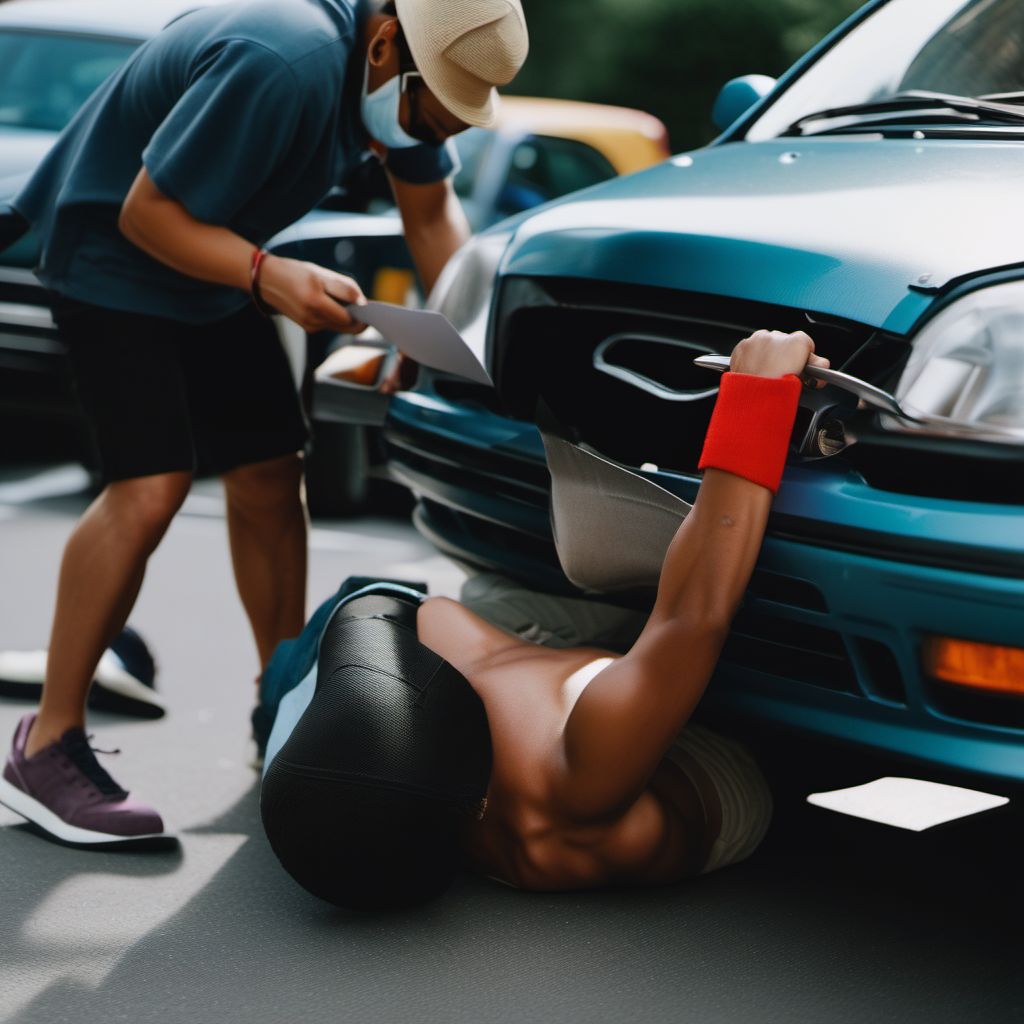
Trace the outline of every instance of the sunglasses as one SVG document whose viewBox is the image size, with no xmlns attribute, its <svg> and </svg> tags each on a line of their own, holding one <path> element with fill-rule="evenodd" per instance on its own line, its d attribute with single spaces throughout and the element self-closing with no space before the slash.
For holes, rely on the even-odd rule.
<svg viewBox="0 0 1024 1024">
<path fill-rule="evenodd" d="M 416 67 L 404 37 L 400 33 L 396 39 L 399 51 L 399 82 L 400 92 L 408 94 L 409 112 L 409 127 L 407 131 L 410 136 L 426 144 L 438 146 L 444 143 L 446 136 L 441 136 L 426 123 L 422 113 L 422 94 L 427 87 L 421 74 Z"/>
</svg>

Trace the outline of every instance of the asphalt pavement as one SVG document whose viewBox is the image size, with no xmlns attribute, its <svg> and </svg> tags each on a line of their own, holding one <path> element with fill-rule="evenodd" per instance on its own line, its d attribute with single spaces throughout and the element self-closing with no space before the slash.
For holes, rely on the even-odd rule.
<svg viewBox="0 0 1024 1024">
<path fill-rule="evenodd" d="M 861 1022 L 1018 1024 L 1024 1020 L 1024 980 L 1020 874 L 1021 802 L 917 834 L 853 819 L 805 804 L 808 791 L 869 781 L 893 766 L 796 742 L 762 737 L 778 810 L 765 844 L 748 862 L 675 887 L 566 894 L 526 894 L 467 875 L 441 900 L 423 909 L 387 915 L 354 915 L 331 908 L 303 892 L 280 869 L 261 833 L 248 730 L 257 660 L 231 576 L 220 497 L 215 483 L 199 484 L 154 557 L 132 622 L 154 647 L 169 715 L 155 722 L 97 714 L 90 721 L 98 746 L 123 750 L 105 761 L 116 778 L 160 809 L 182 838 L 178 851 L 87 853 L 46 842 L 0 807 L 0 1020 L 27 1023 L 285 1024 L 324 1020 L 359 1024 L 535 1022 Z M 62 546 L 86 500 L 77 468 L 0 467 L 0 648 L 45 647 Z M 438 555 L 399 517 L 316 524 L 311 537 L 310 608 L 351 573 L 428 579 L 434 592 L 456 595 L 462 572 Z M 0 700 L 0 733 L 6 742 L 27 704 Z"/>
</svg>

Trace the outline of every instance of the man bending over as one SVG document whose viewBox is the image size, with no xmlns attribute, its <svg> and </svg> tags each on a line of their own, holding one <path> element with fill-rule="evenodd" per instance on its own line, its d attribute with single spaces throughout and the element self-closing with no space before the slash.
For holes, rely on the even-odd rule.
<svg viewBox="0 0 1024 1024">
<path fill-rule="evenodd" d="M 667 883 L 734 863 L 752 853 L 768 827 L 772 800 L 761 773 L 741 745 L 687 723 L 705 690 L 759 554 L 772 497 L 780 482 L 806 364 L 828 367 L 807 335 L 761 331 L 737 344 L 722 383 L 699 466 L 706 471 L 695 504 L 680 526 L 665 556 L 655 604 L 639 637 L 625 656 L 590 646 L 553 650 L 510 635 L 456 602 L 383 582 L 361 588 L 324 607 L 309 627 L 320 637 L 316 660 L 280 703 L 267 751 L 261 810 L 270 844 L 288 872 L 309 891 L 340 906 L 375 908 L 420 902 L 444 890 L 461 862 L 496 880 L 529 890 L 558 890 L 607 885 Z"/>
</svg>

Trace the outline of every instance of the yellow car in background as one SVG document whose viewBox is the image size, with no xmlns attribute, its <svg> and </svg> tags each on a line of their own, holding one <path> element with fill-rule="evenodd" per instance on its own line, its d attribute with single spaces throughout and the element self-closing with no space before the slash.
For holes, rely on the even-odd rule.
<svg viewBox="0 0 1024 1024">
<path fill-rule="evenodd" d="M 518 131 L 543 136 L 571 140 L 595 149 L 609 161 L 617 174 L 625 174 L 642 169 L 667 157 L 670 153 L 667 129 L 659 119 L 648 113 L 630 108 L 557 99 L 503 96 L 495 132 L 511 134 Z M 472 129 L 456 139 L 471 135 Z"/>
<path fill-rule="evenodd" d="M 670 155 L 667 128 L 656 116 L 634 109 L 575 101 L 503 95 L 497 122 L 492 128 L 471 128 L 452 138 L 462 165 L 453 182 L 475 233 L 504 218 L 616 176 L 636 172 L 666 159 Z M 373 298 L 398 303 L 405 302 L 416 283 L 409 264 L 405 260 L 402 267 L 380 266 L 364 287 Z M 366 208 L 376 214 L 393 212 L 393 204 L 382 171 L 368 187 L 371 197 Z"/>
<path fill-rule="evenodd" d="M 454 138 L 463 166 L 454 183 L 475 231 L 503 218 L 618 175 L 635 172 L 666 159 L 669 154 L 667 131 L 663 123 L 650 114 L 626 108 L 563 100 L 504 96 L 496 125 L 491 129 L 472 128 Z"/>
</svg>

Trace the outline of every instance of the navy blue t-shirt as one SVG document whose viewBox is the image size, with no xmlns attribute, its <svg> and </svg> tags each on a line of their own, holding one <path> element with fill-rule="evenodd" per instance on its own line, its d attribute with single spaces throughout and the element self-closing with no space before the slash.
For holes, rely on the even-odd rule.
<svg viewBox="0 0 1024 1024">
<path fill-rule="evenodd" d="M 249 0 L 196 10 L 180 18 L 146 43 L 88 99 L 13 204 L 36 227 L 43 242 L 37 274 L 44 284 L 63 295 L 110 308 L 156 315 L 191 323 L 213 322 L 238 310 L 249 300 L 244 292 L 180 274 L 129 243 L 116 226 L 122 202 L 143 164 L 157 187 L 203 222 L 227 227 L 258 245 L 308 212 L 366 158 L 369 140 L 358 114 L 363 75 L 359 44 L 366 8 L 357 0 Z M 442 180 L 457 167 L 452 147 L 423 145 L 389 152 L 384 162 L 396 177 L 418 184 Z"/>
</svg>

